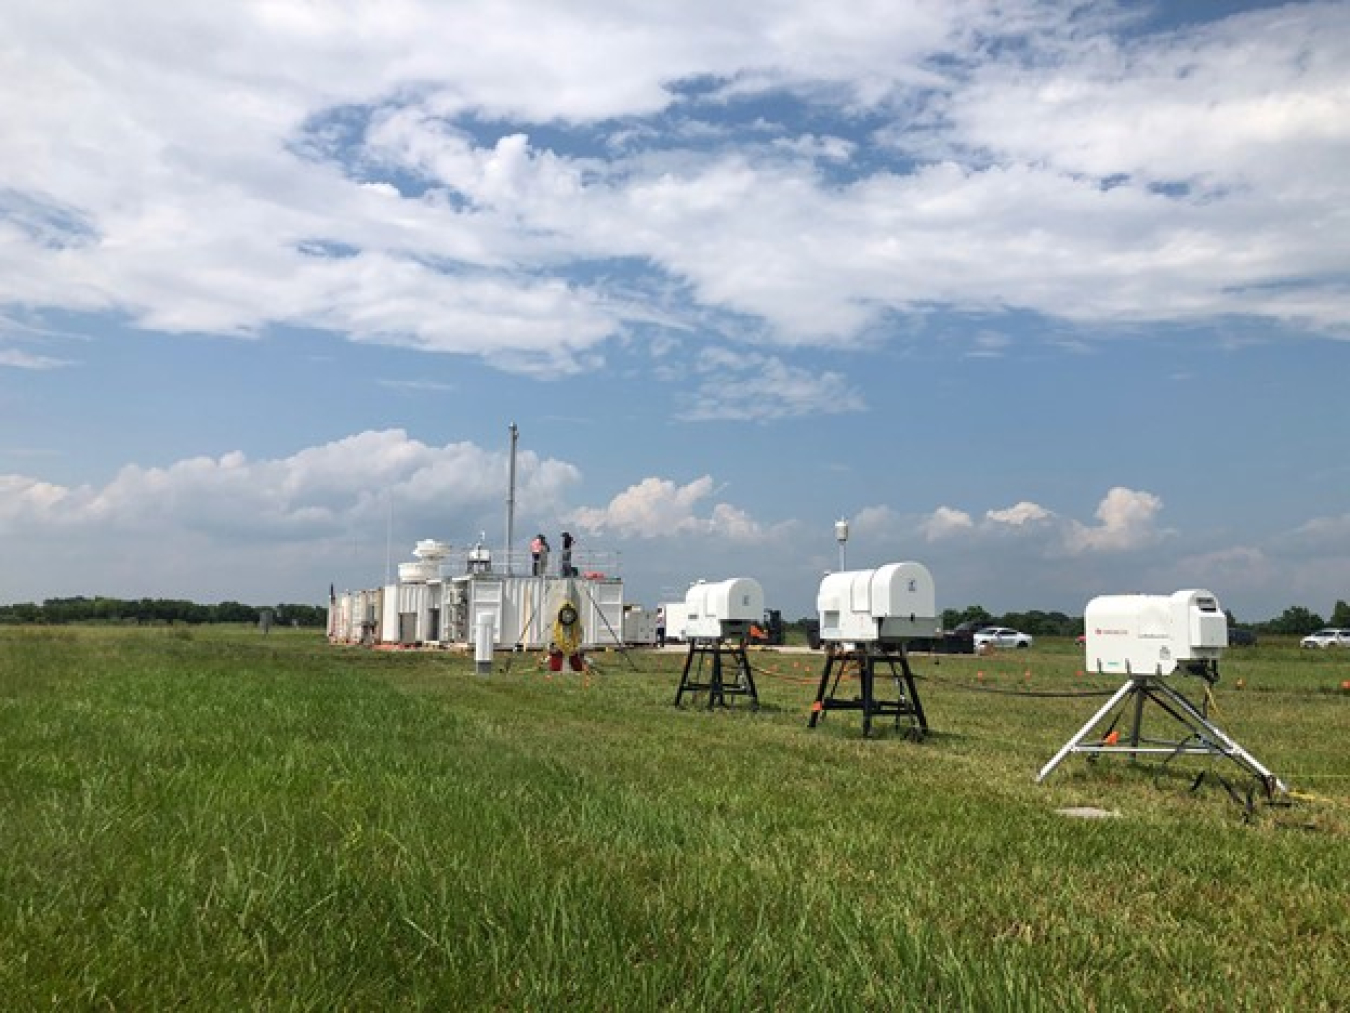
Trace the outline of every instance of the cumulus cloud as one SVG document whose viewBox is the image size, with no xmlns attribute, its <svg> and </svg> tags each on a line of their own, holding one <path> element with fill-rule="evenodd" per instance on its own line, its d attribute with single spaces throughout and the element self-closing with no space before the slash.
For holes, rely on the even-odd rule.
<svg viewBox="0 0 1350 1013">
<path fill-rule="evenodd" d="M 920 528 L 925 538 L 930 541 L 937 541 L 962 534 L 974 529 L 974 521 L 970 514 L 964 511 L 941 505 L 927 518 L 921 523 Z"/>
<path fill-rule="evenodd" d="M 1052 513 L 1040 505 L 1027 501 L 1021 501 L 1013 506 L 1005 509 L 986 511 L 986 518 L 993 523 L 1007 525 L 1020 528 L 1050 520 L 1054 517 Z"/>
<path fill-rule="evenodd" d="M 742 509 L 724 502 L 713 503 L 707 513 L 700 515 L 699 508 L 716 493 L 712 477 L 705 475 L 683 485 L 658 477 L 648 477 L 620 492 L 606 506 L 578 508 L 572 512 L 571 519 L 577 526 L 597 534 L 609 534 L 622 538 L 645 539 L 662 539 L 691 534 L 707 535 L 738 543 L 757 543 L 781 533 L 782 526 L 765 526 Z"/>
<path fill-rule="evenodd" d="M 1020 541 L 1035 546 L 1046 555 L 1072 555 L 1128 551 L 1153 545 L 1167 534 L 1155 525 L 1163 501 L 1152 493 L 1116 487 L 1108 491 L 1095 512 L 1097 524 L 1089 524 L 1060 515 L 1039 504 L 1024 500 L 1006 508 L 988 509 L 978 522 L 969 512 L 948 506 L 941 506 L 917 522 L 917 529 L 929 543 L 963 539 L 983 542 L 993 539 Z"/>
<path fill-rule="evenodd" d="M 463 442 L 436 447 L 411 438 L 401 430 L 370 431 L 303 450 L 287 458 L 251 460 L 240 452 L 181 460 L 165 467 L 125 466 L 106 485 L 66 487 L 18 475 L 0 476 L 0 529 L 11 535 L 80 530 L 129 535 L 149 533 L 170 542 L 175 532 L 193 532 L 210 537 L 318 541 L 358 531 L 384 530 L 387 514 L 427 519 L 463 512 L 475 517 L 499 501 L 507 481 L 505 457 Z M 523 510 L 540 513 L 556 510 L 567 490 L 580 480 L 574 465 L 525 453 L 518 462 L 518 498 Z"/>
<path fill-rule="evenodd" d="M 1154 522 L 1163 505 L 1161 499 L 1154 494 L 1116 486 L 1110 490 L 1095 512 L 1099 524 L 1087 525 L 1073 521 L 1066 537 L 1066 547 L 1072 553 L 1095 552 L 1123 552 L 1141 548 L 1155 543 L 1166 534 L 1159 530 Z"/>
</svg>

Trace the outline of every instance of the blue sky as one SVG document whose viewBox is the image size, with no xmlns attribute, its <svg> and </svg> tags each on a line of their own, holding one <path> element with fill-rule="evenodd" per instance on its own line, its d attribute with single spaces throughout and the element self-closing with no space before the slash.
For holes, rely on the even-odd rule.
<svg viewBox="0 0 1350 1013">
<path fill-rule="evenodd" d="M 849 566 L 917 559 L 932 569 L 942 606 L 1079 611 L 1096 594 L 1208 587 L 1241 619 L 1265 619 L 1296 603 L 1325 614 L 1350 592 L 1350 461 L 1345 448 L 1350 286 L 1350 7 L 1342 3 L 777 2 L 773 4 L 469 3 L 71 3 L 6 11 L 0 61 L 6 109 L 0 160 L 0 601 L 75 595 L 323 602 L 329 587 L 370 587 L 421 538 L 504 540 L 508 425 L 521 428 L 516 534 L 575 532 L 582 548 L 618 554 L 631 601 L 680 597 L 690 580 L 753 575 L 788 616 L 809 614 L 822 571 L 838 566 L 833 521 L 850 519 Z"/>
</svg>

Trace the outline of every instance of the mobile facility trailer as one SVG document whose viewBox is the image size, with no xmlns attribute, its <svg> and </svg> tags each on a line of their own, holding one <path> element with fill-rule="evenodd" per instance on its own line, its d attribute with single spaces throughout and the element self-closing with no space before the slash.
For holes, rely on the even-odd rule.
<svg viewBox="0 0 1350 1013">
<path fill-rule="evenodd" d="M 576 609 L 582 625 L 583 649 L 624 644 L 624 607 L 622 579 L 592 570 L 576 575 L 522 575 L 494 570 L 480 545 L 468 551 L 461 561 L 444 543 L 418 542 L 418 561 L 399 565 L 399 582 L 381 588 L 335 594 L 330 604 L 329 637 L 335 642 L 409 646 L 420 645 L 450 646 L 472 644 L 478 624 L 485 618 L 492 623 L 494 646 L 498 649 L 547 649 L 553 638 L 554 624 L 560 609 L 568 603 Z"/>
</svg>

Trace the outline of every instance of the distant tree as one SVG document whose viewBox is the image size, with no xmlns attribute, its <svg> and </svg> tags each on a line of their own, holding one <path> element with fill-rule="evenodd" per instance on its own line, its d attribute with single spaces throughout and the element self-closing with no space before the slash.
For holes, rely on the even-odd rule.
<svg viewBox="0 0 1350 1013">
<path fill-rule="evenodd" d="M 28 624 L 40 622 L 42 618 L 41 607 L 34 603 L 18 603 L 0 608 L 0 622 Z"/>
<path fill-rule="evenodd" d="M 53 625 L 75 623 L 115 623 L 132 622 L 151 625 L 180 623 L 203 624 L 222 622 L 254 624 L 258 621 L 259 607 L 235 602 L 205 605 L 185 600 L 143 598 L 135 601 L 99 596 L 94 598 L 79 597 L 45 599 L 41 605 L 26 603 L 0 606 L 0 623 L 44 623 Z M 326 608 L 313 605 L 281 604 L 273 606 L 278 622 L 305 627 L 323 627 L 327 620 Z"/>
<path fill-rule="evenodd" d="M 1035 636 L 1072 636 L 1081 630 L 1081 620 L 1070 617 L 1061 612 L 1046 612 L 1039 610 L 1033 610 L 1024 613 L 1018 612 L 1004 614 L 1000 621 L 1002 625 L 1011 627 Z"/>
<path fill-rule="evenodd" d="M 987 625 L 994 625 L 995 617 L 983 607 L 979 605 L 972 605 L 966 607 L 958 616 L 956 626 L 963 622 L 980 623 Z"/>
<path fill-rule="evenodd" d="M 256 624 L 259 617 L 259 608 L 232 601 L 226 601 L 216 606 L 214 610 L 214 621 L 219 622 Z"/>
<path fill-rule="evenodd" d="M 1265 624 L 1265 629 L 1272 633 L 1294 635 L 1304 635 L 1312 632 L 1325 625 L 1321 617 L 1302 606 L 1290 606 L 1278 617 Z"/>
<path fill-rule="evenodd" d="M 89 621 L 93 616 L 93 601 L 82 596 L 67 598 L 55 598 L 44 600 L 42 608 L 42 617 L 44 621 L 53 624 L 62 624 Z"/>
<path fill-rule="evenodd" d="M 1350 604 L 1343 600 L 1337 600 L 1329 621 L 1329 625 L 1342 628 L 1350 628 Z"/>
</svg>

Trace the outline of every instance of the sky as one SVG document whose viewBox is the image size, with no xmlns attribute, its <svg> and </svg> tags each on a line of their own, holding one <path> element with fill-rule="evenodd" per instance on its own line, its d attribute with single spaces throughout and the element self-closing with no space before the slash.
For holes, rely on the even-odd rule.
<svg viewBox="0 0 1350 1013">
<path fill-rule="evenodd" d="M 1325 615 L 1350 594 L 1350 368 L 1350 4 L 934 0 L 652 4 L 610 0 L 120 2 L 0 3 L 0 603 L 80 595 L 325 603 L 329 590 L 373 587 L 424 538 L 505 546 L 511 425 L 519 426 L 514 541 L 569 530 L 637 604 L 681 599 L 691 581 L 753 576 L 788 618 L 812 614 L 822 573 L 917 559 L 933 572 L 940 607 L 1079 613 L 1095 595 L 1207 588 L 1242 622 L 1270 618 L 1296 603 Z"/>
</svg>

